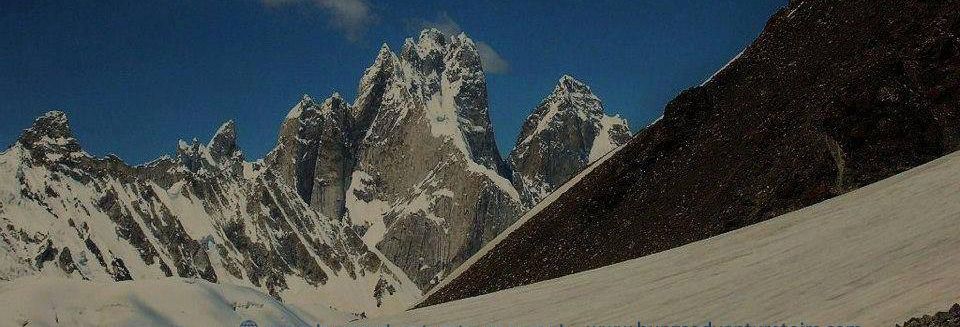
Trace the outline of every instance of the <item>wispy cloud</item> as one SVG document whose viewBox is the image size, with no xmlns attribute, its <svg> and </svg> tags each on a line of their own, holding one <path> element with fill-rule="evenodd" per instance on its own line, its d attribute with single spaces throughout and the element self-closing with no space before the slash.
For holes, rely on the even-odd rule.
<svg viewBox="0 0 960 327">
<path fill-rule="evenodd" d="M 325 11 L 330 17 L 330 25 L 343 32 L 345 37 L 352 41 L 357 41 L 375 20 L 375 16 L 369 4 L 364 0 L 259 0 L 265 5 L 272 7 L 280 7 L 288 5 L 300 5 L 307 4 L 315 6 Z"/>
<path fill-rule="evenodd" d="M 482 41 L 475 41 L 484 71 L 491 74 L 505 74 L 509 72 L 510 67 L 509 62 L 502 57 L 490 44 Z M 435 28 L 447 35 L 457 35 L 463 31 L 460 25 L 445 12 L 441 12 L 435 21 L 426 20 L 422 21 L 419 28 Z"/>
<path fill-rule="evenodd" d="M 459 24 L 455 21 L 445 12 L 441 12 L 438 16 L 436 20 L 423 20 L 420 24 L 419 28 L 435 28 L 447 35 L 457 35 L 463 31 Z"/>
<path fill-rule="evenodd" d="M 488 44 L 481 41 L 476 42 L 478 52 L 485 72 L 493 74 L 505 74 L 509 72 L 509 64 L 501 55 Z"/>
</svg>

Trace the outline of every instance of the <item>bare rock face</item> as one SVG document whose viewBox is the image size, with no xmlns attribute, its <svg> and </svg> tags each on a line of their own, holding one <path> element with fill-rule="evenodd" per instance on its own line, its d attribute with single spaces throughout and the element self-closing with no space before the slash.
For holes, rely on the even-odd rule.
<svg viewBox="0 0 960 327">
<path fill-rule="evenodd" d="M 300 197 L 316 210 L 330 218 L 340 218 L 345 212 L 344 196 L 354 164 L 355 156 L 350 138 L 352 124 L 349 113 L 350 107 L 337 93 L 321 103 L 317 103 L 306 94 L 295 107 L 290 111 L 282 125 L 277 147 L 265 159 L 266 168 L 275 172 L 282 182 L 296 190 Z"/>
<path fill-rule="evenodd" d="M 960 12 L 960 3 L 947 1 L 884 1 L 872 0 L 828 1 L 796 0 L 775 14 L 755 42 L 709 80 L 684 92 L 666 106 L 664 116 L 637 136 L 524 223 L 441 289 L 434 292 L 422 305 L 441 303 L 554 278 L 652 254 L 750 225 L 824 200 L 893 175 L 960 149 Z"/>
<path fill-rule="evenodd" d="M 178 276 L 258 288 L 281 300 L 316 298 L 346 312 L 367 313 L 402 310 L 420 295 L 418 287 L 364 243 L 349 224 L 316 211 L 283 181 L 279 171 L 266 170 L 262 165 L 243 162 L 243 156 L 236 144 L 236 127 L 231 121 L 223 125 L 208 144 L 180 142 L 176 158 L 165 157 L 142 166 L 128 166 L 115 156 L 96 158 L 83 151 L 71 133 L 65 115 L 55 111 L 38 118 L 13 146 L 0 154 L 0 259 L 0 279 L 6 280 L 27 275 L 53 276 L 91 280 L 119 281 Z"/>
<path fill-rule="evenodd" d="M 568 75 L 564 75 L 558 82 L 552 93 L 542 101 L 524 123 L 516 145 L 510 154 L 510 162 L 513 172 L 513 181 L 528 208 L 533 206 L 589 164 L 611 151 L 628 142 L 632 135 L 626 121 L 618 116 L 606 116 L 601 100 L 591 92 L 588 86 Z"/>
<path fill-rule="evenodd" d="M 358 138 L 358 160 L 346 198 L 350 220 L 364 233 L 364 240 L 375 246 L 423 289 L 428 289 L 516 219 L 520 209 L 519 196 L 505 176 L 507 169 L 497 150 L 489 118 L 484 77 L 475 44 L 463 34 L 452 38 L 430 28 L 422 32 L 418 40 L 407 39 L 399 57 L 384 46 L 374 64 L 364 73 L 352 113 L 358 128 L 368 126 L 363 138 Z"/>
</svg>

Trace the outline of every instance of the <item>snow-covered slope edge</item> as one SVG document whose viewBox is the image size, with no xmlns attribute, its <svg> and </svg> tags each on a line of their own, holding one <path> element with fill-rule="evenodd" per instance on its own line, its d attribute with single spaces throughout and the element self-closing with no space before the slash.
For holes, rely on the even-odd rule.
<svg viewBox="0 0 960 327">
<path fill-rule="evenodd" d="M 960 299 L 960 228 L 956 220 L 960 213 L 960 151 L 827 201 L 751 226 L 649 256 L 560 278 L 357 323 L 364 326 L 385 325 L 555 325 L 636 324 L 638 320 L 648 324 L 746 324 L 845 324 L 865 326 L 891 326 L 910 317 L 943 308 Z"/>
<path fill-rule="evenodd" d="M 301 308 L 283 304 L 266 294 L 248 287 L 216 284 L 201 280 L 177 279 L 166 279 L 104 283 L 72 279 L 46 278 L 28 278 L 12 283 L 0 284 L 0 325 L 11 326 L 239 326 L 242 321 L 251 320 L 262 326 L 314 326 L 321 324 L 342 323 L 356 318 L 356 316 L 335 311 L 323 306 Z"/>
</svg>

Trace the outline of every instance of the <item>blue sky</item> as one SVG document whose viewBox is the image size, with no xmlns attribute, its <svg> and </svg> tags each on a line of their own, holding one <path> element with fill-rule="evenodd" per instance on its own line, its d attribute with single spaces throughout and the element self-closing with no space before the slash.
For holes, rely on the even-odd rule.
<svg viewBox="0 0 960 327">
<path fill-rule="evenodd" d="M 398 50 L 405 37 L 415 36 L 424 25 L 461 30 L 488 48 L 485 57 L 492 119 L 502 153 L 510 150 L 525 116 L 551 91 L 558 78 L 566 72 L 589 84 L 604 102 L 608 112 L 623 114 L 635 131 L 661 114 L 665 104 L 682 90 L 697 85 L 745 47 L 758 35 L 766 21 L 787 0 L 527 1 L 250 0 L 186 1 L 10 1 L 0 2 L 0 145 L 9 145 L 36 117 L 52 108 L 67 111 L 76 136 L 87 151 L 99 155 L 114 153 L 131 163 L 141 163 L 174 151 L 177 139 L 208 139 L 223 120 L 237 120 L 241 146 L 251 159 L 262 157 L 275 143 L 280 122 L 302 93 L 321 99 L 336 91 L 353 100 L 361 72 L 371 64 L 382 42 Z"/>
</svg>

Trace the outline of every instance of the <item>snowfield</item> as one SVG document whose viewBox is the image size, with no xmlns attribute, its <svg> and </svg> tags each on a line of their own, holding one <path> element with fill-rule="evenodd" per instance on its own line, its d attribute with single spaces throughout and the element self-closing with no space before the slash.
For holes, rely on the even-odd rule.
<svg viewBox="0 0 960 327">
<path fill-rule="evenodd" d="M 566 277 L 394 315 L 355 322 L 357 326 L 460 325 L 560 325 L 578 326 L 599 324 L 636 325 L 638 321 L 647 324 L 758 324 L 769 323 L 877 326 L 893 326 L 911 317 L 934 312 L 960 300 L 960 162 L 960 151 L 850 193 L 768 221 L 657 254 Z"/>
<path fill-rule="evenodd" d="M 342 323 L 356 317 L 318 305 L 305 310 L 283 305 L 260 291 L 246 287 L 215 284 L 200 280 L 176 279 L 171 278 L 165 279 L 103 283 L 75 280 L 48 278 L 41 279 L 29 277 L 10 283 L 0 284 L 0 325 L 5 326 L 238 326 L 245 320 L 253 320 L 261 326 L 315 326 L 319 324 Z"/>
</svg>

